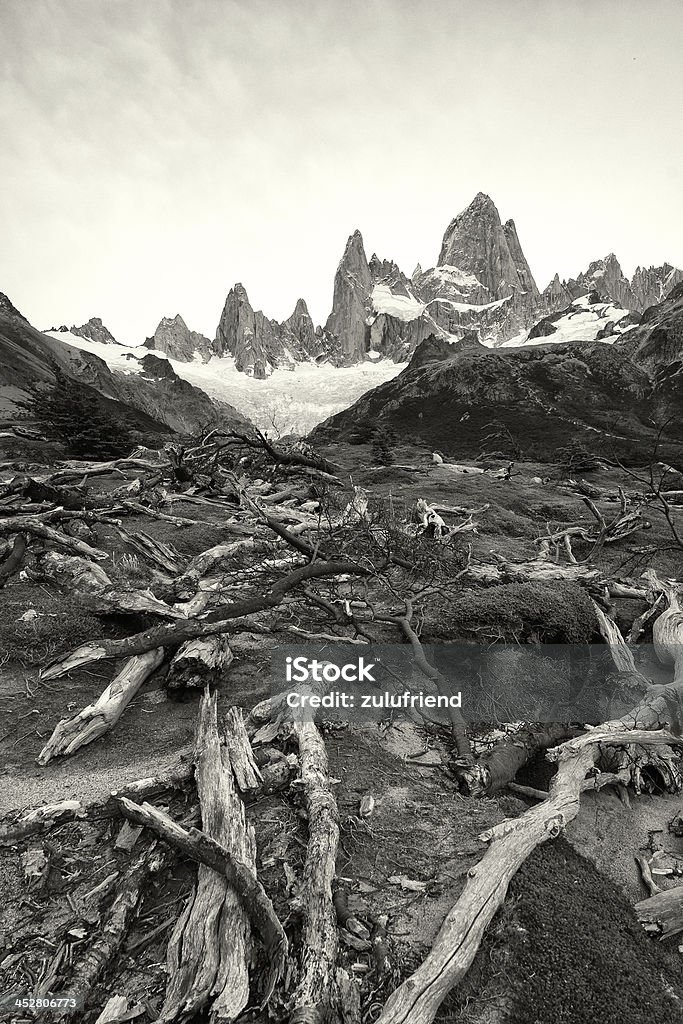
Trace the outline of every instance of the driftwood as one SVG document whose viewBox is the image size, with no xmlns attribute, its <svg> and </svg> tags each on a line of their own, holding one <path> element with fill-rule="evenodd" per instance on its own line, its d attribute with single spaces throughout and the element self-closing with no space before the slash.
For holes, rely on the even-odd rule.
<svg viewBox="0 0 683 1024">
<path fill-rule="evenodd" d="M 100 977 L 120 950 L 129 928 L 138 911 L 148 885 L 149 877 L 156 874 L 165 866 L 169 855 L 154 843 L 141 853 L 128 869 L 118 886 L 115 898 L 105 917 L 100 933 L 89 945 L 82 960 L 76 964 L 72 978 L 66 986 L 64 995 L 76 1000 L 80 1004 L 84 1003 Z M 80 1014 L 81 1010 L 74 1010 L 73 1014 Z"/>
<path fill-rule="evenodd" d="M 299 903 L 302 914 L 301 942 L 298 954 L 298 977 L 292 1000 L 291 1024 L 321 1024 L 327 1017 L 334 982 L 338 948 L 338 936 L 332 890 L 339 837 L 339 822 L 337 804 L 330 787 L 327 754 L 324 741 L 314 721 L 296 718 L 292 721 L 301 759 L 301 785 L 308 818 L 308 838 Z"/>
<path fill-rule="evenodd" d="M 163 649 L 159 648 L 141 655 L 136 655 L 129 660 L 106 688 L 96 702 L 88 706 L 74 716 L 59 721 L 51 737 L 41 751 L 37 760 L 40 765 L 46 765 L 54 756 L 65 756 L 90 743 L 113 728 L 127 706 L 146 680 L 158 667 L 163 659 Z"/>
<path fill-rule="evenodd" d="M 179 649 L 172 661 L 165 682 L 166 689 L 170 691 L 193 689 L 203 690 L 206 685 L 219 685 L 234 657 L 224 634 L 219 634 L 189 641 Z"/>
<path fill-rule="evenodd" d="M 11 550 L 4 560 L 0 565 L 0 589 L 4 586 L 8 580 L 20 567 L 26 551 L 27 545 L 25 536 L 21 533 L 16 535 L 13 541 Z"/>
<path fill-rule="evenodd" d="M 224 877 L 230 887 L 236 892 L 241 904 L 258 930 L 270 960 L 270 983 L 268 999 L 272 993 L 272 987 L 283 972 L 288 945 L 284 931 L 275 913 L 273 906 L 252 868 L 203 832 L 195 828 L 185 829 L 166 814 L 147 803 L 139 805 L 120 795 L 117 799 L 122 813 L 131 821 L 152 831 L 155 835 L 187 857 Z"/>
<path fill-rule="evenodd" d="M 225 874 L 201 863 L 195 889 L 175 927 L 169 943 L 167 957 L 168 981 L 165 1002 L 159 1017 L 160 1022 L 187 1020 L 209 1004 L 216 1019 L 235 1020 L 247 1004 L 249 997 L 249 963 L 251 955 L 251 930 L 249 917 Z M 221 744 L 218 732 L 216 698 L 206 693 L 201 701 L 195 745 L 196 781 L 201 808 L 203 832 L 255 874 L 255 840 L 252 827 L 247 826 L 244 811 L 225 749 Z"/>
<path fill-rule="evenodd" d="M 41 671 L 41 678 L 47 680 L 56 678 L 75 668 L 82 667 L 100 660 L 141 654 L 157 647 L 177 648 L 186 641 L 228 631 L 232 620 L 278 606 L 289 592 L 307 580 L 347 574 L 351 575 L 368 576 L 374 571 L 352 562 L 321 560 L 296 569 L 278 581 L 267 593 L 233 602 L 210 613 L 202 620 L 191 619 L 170 625 L 157 626 L 122 640 L 101 640 L 84 644 L 59 661 L 53 663 Z"/>
<path fill-rule="evenodd" d="M 658 892 L 646 899 L 636 904 L 635 909 L 639 920 L 644 926 L 646 930 L 658 935 L 660 939 L 666 939 L 678 934 L 683 931 L 683 886 Z"/>
</svg>

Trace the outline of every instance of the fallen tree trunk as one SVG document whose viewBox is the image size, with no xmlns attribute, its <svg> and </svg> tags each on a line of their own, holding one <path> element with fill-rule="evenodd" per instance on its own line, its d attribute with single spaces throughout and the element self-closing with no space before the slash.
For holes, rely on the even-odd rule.
<svg viewBox="0 0 683 1024">
<path fill-rule="evenodd" d="M 83 603 L 96 614 L 110 614 L 131 615 L 146 614 L 169 620 L 181 620 L 185 618 L 183 611 L 164 602 L 156 597 L 150 589 L 141 590 L 132 588 L 112 587 L 111 589 L 91 594 L 85 597 Z"/>
<path fill-rule="evenodd" d="M 563 723 L 540 724 L 536 726 L 530 726 L 511 735 L 493 746 L 491 750 L 472 764 L 456 764 L 454 772 L 460 791 L 471 797 L 480 797 L 498 792 L 514 779 L 520 769 L 541 750 L 547 749 L 572 733 L 571 727 Z"/>
<path fill-rule="evenodd" d="M 138 911 L 147 889 L 150 876 L 157 874 L 167 862 L 168 854 L 157 847 L 156 841 L 138 856 L 119 884 L 114 901 L 107 913 L 99 935 L 89 944 L 82 960 L 75 967 L 71 981 L 67 985 L 64 995 L 77 1001 L 78 1008 L 71 1012 L 78 1016 L 82 1015 L 82 1007 L 98 980 L 119 952 L 132 922 Z"/>
<path fill-rule="evenodd" d="M 661 940 L 672 937 L 683 931 L 683 886 L 659 892 L 636 904 L 635 909 L 638 919 L 647 931 L 658 935 Z"/>
<path fill-rule="evenodd" d="M 171 625 L 156 626 L 123 640 L 101 640 L 84 644 L 60 660 L 51 664 L 41 671 L 41 678 L 47 680 L 56 678 L 71 670 L 100 660 L 141 654 L 160 646 L 174 649 L 194 638 L 227 632 L 232 620 L 278 606 L 289 592 L 306 580 L 347 574 L 365 576 L 375 572 L 352 562 L 322 560 L 299 567 L 276 583 L 268 593 L 229 604 L 211 613 L 203 620 L 190 619 Z"/>
<path fill-rule="evenodd" d="M 271 982 L 268 997 L 272 994 L 272 989 L 284 969 L 288 945 L 286 935 L 277 917 L 271 901 L 254 873 L 253 869 L 206 834 L 195 828 L 185 829 L 163 812 L 147 803 L 139 805 L 120 795 L 116 797 L 121 811 L 130 821 L 149 829 L 158 837 L 190 859 L 225 877 L 226 881 L 236 892 L 242 905 L 257 928 L 269 957 Z"/>
<path fill-rule="evenodd" d="M 587 584 L 599 584 L 604 582 L 604 574 L 597 568 L 580 564 L 560 565 L 541 559 L 526 562 L 514 563 L 501 560 L 498 564 L 482 563 L 468 565 L 462 574 L 470 579 L 485 583 L 508 582 L 548 581 L 560 580 Z"/>
<path fill-rule="evenodd" d="M 27 544 L 25 536 L 20 533 L 14 539 L 11 550 L 0 566 L 0 588 L 4 587 L 7 581 L 19 568 L 26 552 Z"/>
<path fill-rule="evenodd" d="M 199 866 L 196 887 L 175 927 L 168 947 L 167 960 L 168 980 L 165 1001 L 159 1017 L 160 1022 L 187 1020 L 210 1003 L 212 1016 L 219 1020 L 236 1020 L 249 1000 L 249 964 L 251 956 L 251 930 L 249 918 L 234 888 L 229 884 L 224 869 L 220 874 L 203 862 Z M 203 832 L 254 874 L 256 850 L 253 829 L 247 825 L 243 805 L 236 788 L 231 767 L 218 735 L 216 698 L 207 692 L 201 701 L 195 746 L 196 782 L 201 808 Z"/>
<path fill-rule="evenodd" d="M 207 685 L 219 685 L 224 675 L 234 658 L 226 637 L 221 634 L 190 640 L 179 649 L 172 661 L 164 685 L 167 690 L 172 691 L 191 689 L 203 690 Z"/>
<path fill-rule="evenodd" d="M 50 581 L 62 587 L 66 587 L 71 591 L 89 594 L 96 594 L 112 587 L 111 579 L 100 565 L 79 556 L 65 555 L 59 552 L 49 551 L 40 558 L 38 564 L 41 573 Z"/>
<path fill-rule="evenodd" d="M 293 720 L 301 761 L 301 783 L 308 819 L 308 838 L 299 903 L 303 918 L 300 949 L 298 955 L 298 977 L 292 1000 L 291 1024 L 322 1024 L 327 1018 L 334 982 L 338 948 L 338 936 L 332 889 L 339 838 L 339 819 L 336 801 L 330 787 L 327 754 L 324 741 L 314 722 L 299 718 Z"/>
<path fill-rule="evenodd" d="M 127 706 L 145 681 L 163 661 L 163 648 L 157 649 L 132 657 L 102 693 L 98 700 L 70 718 L 61 720 L 37 758 L 38 763 L 44 766 L 55 756 L 65 756 L 90 743 L 113 728 Z"/>
</svg>

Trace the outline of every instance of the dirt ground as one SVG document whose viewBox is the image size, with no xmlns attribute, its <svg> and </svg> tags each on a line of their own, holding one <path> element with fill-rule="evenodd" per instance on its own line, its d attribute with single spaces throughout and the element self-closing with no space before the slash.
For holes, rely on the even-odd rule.
<svg viewBox="0 0 683 1024">
<path fill-rule="evenodd" d="M 676 941 L 657 945 L 637 925 L 631 904 L 644 896 L 633 855 L 676 814 L 677 802 L 662 796 L 633 797 L 629 810 L 609 791 L 584 796 L 582 809 L 562 840 L 537 851 L 513 882 L 506 906 L 496 918 L 468 978 L 443 1006 L 438 1020 L 468 1024 L 622 1021 L 634 1024 L 683 1020 L 683 979 Z M 512 795 L 473 801 L 459 795 L 448 770 L 449 737 L 433 728 L 398 725 L 338 727 L 328 724 L 326 738 L 339 809 L 342 840 L 337 872 L 350 906 L 361 918 L 389 914 L 390 973 L 377 977 L 370 954 L 342 944 L 342 960 L 362 982 L 372 1023 L 390 990 L 420 962 L 484 848 L 476 836 L 493 824 L 521 812 L 527 804 Z M 0 591 L 0 813 L 66 799 L 96 800 L 127 782 L 155 774 L 192 740 L 198 702 L 171 700 L 163 689 L 164 667 L 147 682 L 114 731 L 73 755 L 39 768 L 34 760 L 59 719 L 91 702 L 107 684 L 115 671 L 107 662 L 48 683 L 38 679 L 39 664 L 97 636 L 123 636 L 141 629 L 141 622 L 96 616 L 61 591 L 18 577 Z M 59 948 L 75 963 L 112 893 L 111 875 L 122 866 L 122 855 L 113 848 L 119 825 L 75 823 L 56 829 L 45 838 L 53 863 L 47 887 L 39 894 L 27 892 L 19 869 L 21 848 L 0 852 L 0 991 L 30 990 Z M 475 508 L 488 504 L 471 539 L 473 558 L 529 559 L 535 551 L 533 541 L 549 528 L 593 519 L 578 497 L 553 483 L 533 483 L 548 467 L 521 464 L 509 483 L 479 476 L 456 477 L 430 464 L 428 453 L 398 450 L 397 461 L 419 463 L 420 472 L 372 467 L 367 446 L 333 447 L 324 453 L 344 465 L 346 475 L 383 498 L 412 508 L 417 497 Z M 189 894 L 195 870 L 173 859 L 149 892 L 122 955 L 103 981 L 84 1021 L 90 1024 L 112 992 L 144 997 L 145 1022 L 160 1009 L 165 981 L 165 946 L 180 903 Z M 249 807 L 259 844 L 259 873 L 282 918 L 289 921 L 290 871 L 299 875 L 305 850 L 305 823 L 295 795 L 264 798 Z M 256 635 L 235 634 L 235 659 L 219 690 L 220 706 L 249 708 L 269 694 L 270 641 Z M 664 576 L 681 574 L 680 552 L 664 551 L 652 557 L 643 549 L 668 542 L 666 523 L 654 515 L 652 527 L 601 553 L 610 576 L 636 575 L 650 563 Z M 220 511 L 202 510 L 204 525 L 180 528 L 144 517 L 127 517 L 125 526 L 171 544 L 187 559 L 225 538 Z M 144 566 L 122 558 L 125 548 L 113 529 L 97 525 L 97 542 L 112 553 L 111 578 L 144 577 Z M 357 814 L 362 796 L 374 796 L 375 812 L 366 820 Z M 620 611 L 628 621 L 643 609 L 631 600 Z M 600 487 L 618 486 L 617 470 L 599 478 Z M 189 511 L 180 498 L 171 511 L 179 516 Z M 683 842 L 667 837 L 670 849 L 683 853 Z M 607 501 L 600 507 L 607 516 L 617 509 Z"/>
</svg>

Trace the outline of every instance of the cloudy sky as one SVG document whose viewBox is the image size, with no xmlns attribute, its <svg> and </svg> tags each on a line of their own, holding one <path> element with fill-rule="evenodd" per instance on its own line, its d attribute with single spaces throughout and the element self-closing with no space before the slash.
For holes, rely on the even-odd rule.
<svg viewBox="0 0 683 1024">
<path fill-rule="evenodd" d="M 491 194 L 503 218 L 514 217 L 529 262 L 541 288 L 554 273 L 575 274 L 591 260 L 614 250 L 629 273 L 640 263 L 683 262 L 680 45 L 683 5 L 676 0 L 236 0 L 0 0 L 0 287 L 38 328 L 101 316 L 121 341 L 139 341 L 152 332 L 161 316 L 181 312 L 191 327 L 212 337 L 228 288 L 242 280 L 254 306 L 279 319 L 288 315 L 303 294 L 317 322 L 329 314 L 334 271 L 351 230 L 361 228 L 367 252 L 396 260 L 406 272 L 434 264 L 447 222 L 481 190 Z"/>
</svg>

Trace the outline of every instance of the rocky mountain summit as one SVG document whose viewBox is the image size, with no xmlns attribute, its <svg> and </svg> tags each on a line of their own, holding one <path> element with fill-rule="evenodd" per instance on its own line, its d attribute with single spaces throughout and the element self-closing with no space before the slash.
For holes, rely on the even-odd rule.
<svg viewBox="0 0 683 1024">
<path fill-rule="evenodd" d="M 207 362 L 213 353 L 212 342 L 202 334 L 190 330 L 181 315 L 177 314 L 174 318 L 162 318 L 153 335 L 145 341 L 145 346 L 156 351 L 163 353 L 172 359 L 180 361 L 190 361 L 197 356 Z"/>
<path fill-rule="evenodd" d="M 299 299 L 291 316 L 281 323 L 268 319 L 262 311 L 253 311 L 245 287 L 238 282 L 229 292 L 218 326 L 213 351 L 218 356 L 230 355 L 234 357 L 236 368 L 252 376 L 264 379 L 277 367 L 293 369 L 297 362 L 316 359 L 325 354 L 325 340 L 320 329 L 316 331 L 304 300 Z"/>
<path fill-rule="evenodd" d="M 238 282 L 229 290 L 213 341 L 190 329 L 181 315 L 162 319 L 145 346 L 181 362 L 231 357 L 237 370 L 264 380 L 276 369 L 294 369 L 301 363 L 327 361 L 336 366 L 348 366 L 371 360 L 406 361 L 428 336 L 457 339 L 474 330 L 484 345 L 525 344 L 553 331 L 554 314 L 573 315 L 571 306 L 585 296 L 596 294 L 605 306 L 614 307 L 621 331 L 633 328 L 636 319 L 626 320 L 626 314 L 639 314 L 667 297 L 683 279 L 683 272 L 667 262 L 658 267 L 639 267 L 629 281 L 614 254 L 594 261 L 574 278 L 561 279 L 557 273 L 543 290 L 539 290 L 512 219 L 503 222 L 492 198 L 480 191 L 466 208 L 450 221 L 444 233 L 436 265 L 423 270 L 419 263 L 410 277 L 392 260 L 373 254 L 368 261 L 361 232 L 357 229 L 349 236 L 334 278 L 332 309 L 323 327 L 314 325 L 304 298 L 299 298 L 291 316 L 280 322 L 253 308 L 244 286 Z M 595 318 L 575 318 L 571 328 L 583 327 L 578 336 L 573 330 L 571 340 L 604 340 L 614 334 Z M 80 328 L 70 328 L 72 334 L 111 344 L 116 340 L 95 317 Z"/>
<path fill-rule="evenodd" d="M 105 344 L 119 344 L 113 335 L 103 323 L 101 318 L 93 317 L 80 327 L 75 325 L 68 327 L 65 325 L 48 329 L 53 332 L 68 333 L 75 335 L 94 342 Z"/>
<path fill-rule="evenodd" d="M 612 253 L 603 259 L 592 262 L 586 272 L 562 282 L 557 274 L 543 292 L 543 300 L 549 308 L 571 301 L 594 290 L 604 299 L 608 299 L 633 312 L 642 313 L 645 309 L 662 301 L 683 279 L 683 272 L 666 263 L 659 267 L 637 268 L 631 280 L 625 276 L 616 256 Z"/>
</svg>

